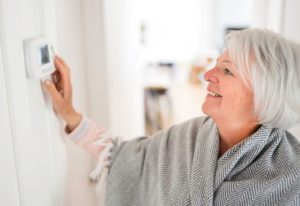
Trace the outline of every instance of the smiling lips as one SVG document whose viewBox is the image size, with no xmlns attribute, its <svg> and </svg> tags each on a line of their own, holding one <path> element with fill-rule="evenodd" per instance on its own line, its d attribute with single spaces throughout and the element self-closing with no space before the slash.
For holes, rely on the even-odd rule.
<svg viewBox="0 0 300 206">
<path fill-rule="evenodd" d="M 210 96 L 217 97 L 223 97 L 221 95 L 215 92 L 209 91 L 208 89 L 208 93 Z"/>
</svg>

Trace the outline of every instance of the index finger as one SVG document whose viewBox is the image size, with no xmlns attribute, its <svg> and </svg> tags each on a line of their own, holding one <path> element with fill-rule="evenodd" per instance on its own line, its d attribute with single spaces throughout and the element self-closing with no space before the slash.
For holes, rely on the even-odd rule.
<svg viewBox="0 0 300 206">
<path fill-rule="evenodd" d="M 63 58 L 58 55 L 55 55 L 55 59 L 57 59 L 61 64 L 69 69 L 68 65 L 66 63 Z"/>
<path fill-rule="evenodd" d="M 70 74 L 65 65 L 63 65 L 56 57 L 54 61 L 55 65 L 55 66 L 60 75 L 61 79 L 62 86 L 65 93 L 67 94 L 68 90 L 69 92 L 71 87 L 70 84 Z"/>
<path fill-rule="evenodd" d="M 67 77 L 69 76 L 67 67 L 63 64 L 62 63 L 59 59 L 55 57 L 54 62 L 55 67 L 56 69 L 60 74 L 62 78 Z"/>
</svg>

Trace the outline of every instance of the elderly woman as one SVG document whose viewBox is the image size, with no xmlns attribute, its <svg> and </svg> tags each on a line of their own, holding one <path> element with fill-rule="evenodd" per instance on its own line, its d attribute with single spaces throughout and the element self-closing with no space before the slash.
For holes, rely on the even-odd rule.
<svg viewBox="0 0 300 206">
<path fill-rule="evenodd" d="M 202 106 L 202 111 L 208 116 L 196 118 L 155 134 L 152 138 L 141 137 L 128 141 L 122 141 L 118 138 L 109 137 L 102 129 L 97 128 L 93 122 L 76 111 L 72 104 L 72 93 L 69 68 L 59 56 L 55 60 L 57 71 L 55 75 L 59 77 L 55 82 L 48 81 L 44 83 L 52 98 L 54 107 L 57 112 L 66 122 L 70 138 L 90 152 L 94 157 L 99 159 L 98 168 L 91 174 L 94 179 L 106 173 L 107 186 L 106 195 L 106 204 L 114 206 L 123 205 L 147 205 L 151 206 L 170 205 L 300 205 L 300 145 L 297 139 L 286 130 L 299 121 L 300 113 L 300 51 L 299 46 L 268 30 L 252 29 L 232 32 L 227 36 L 225 52 L 218 58 L 215 67 L 205 73 L 205 79 L 208 83 L 206 100 Z"/>
</svg>

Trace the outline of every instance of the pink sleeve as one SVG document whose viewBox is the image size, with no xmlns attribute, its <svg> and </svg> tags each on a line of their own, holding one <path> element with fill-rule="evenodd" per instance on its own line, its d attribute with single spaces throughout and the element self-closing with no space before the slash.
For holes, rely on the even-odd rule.
<svg viewBox="0 0 300 206">
<path fill-rule="evenodd" d="M 68 137 L 78 145 L 84 149 L 96 159 L 99 160 L 99 157 L 102 151 L 103 153 L 105 150 L 108 156 L 109 151 L 112 146 L 112 136 L 106 131 L 102 128 L 98 128 L 96 124 L 85 116 L 84 115 L 79 125 L 72 132 L 68 134 L 68 132 L 67 127 L 66 127 L 65 131 Z"/>
<path fill-rule="evenodd" d="M 90 181 L 97 184 L 97 189 L 105 193 L 106 189 L 106 179 L 110 165 L 110 161 L 111 151 L 114 146 L 118 146 L 123 140 L 119 137 L 114 137 L 107 131 L 102 128 L 98 128 L 95 123 L 91 120 L 84 116 L 83 117 L 79 125 L 70 133 L 67 127 L 65 129 L 66 135 L 79 146 L 86 150 L 89 153 L 96 159 L 99 161 L 96 166 L 90 174 L 89 177 Z"/>
</svg>

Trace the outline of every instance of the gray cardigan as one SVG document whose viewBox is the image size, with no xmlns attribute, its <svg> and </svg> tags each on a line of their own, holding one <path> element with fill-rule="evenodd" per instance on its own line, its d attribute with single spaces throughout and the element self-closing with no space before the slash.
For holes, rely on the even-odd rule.
<svg viewBox="0 0 300 206">
<path fill-rule="evenodd" d="M 252 135 L 230 149 L 219 158 L 218 154 L 219 148 L 219 137 L 216 125 L 210 117 L 201 117 L 176 125 L 149 138 L 142 137 L 113 146 L 111 166 L 108 174 L 106 200 L 106 206 L 135 206 L 186 205 L 218 205 L 222 206 L 229 205 L 300 205 L 300 145 L 297 139 L 288 132 L 280 129 L 262 126 Z"/>
</svg>

